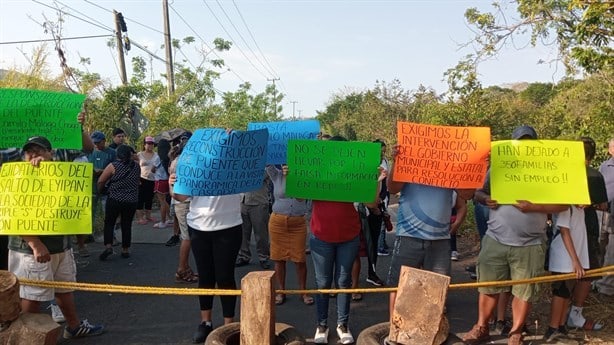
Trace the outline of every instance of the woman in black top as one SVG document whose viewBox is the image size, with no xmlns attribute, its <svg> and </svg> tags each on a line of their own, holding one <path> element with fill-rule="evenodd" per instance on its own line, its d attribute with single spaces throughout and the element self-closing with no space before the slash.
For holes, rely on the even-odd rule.
<svg viewBox="0 0 614 345">
<path fill-rule="evenodd" d="M 122 243 L 122 257 L 126 258 L 130 257 L 129 249 L 131 242 L 131 229 L 133 220 L 137 206 L 140 175 L 140 166 L 133 158 L 135 151 L 130 146 L 124 145 L 120 145 L 117 149 L 117 160 L 108 165 L 104 170 L 98 180 L 98 190 L 102 190 L 107 185 L 108 196 L 105 211 L 104 234 L 104 243 L 106 248 L 100 255 L 100 260 L 105 260 L 109 255 L 113 254 L 112 246 L 113 238 L 113 231 L 117 217 L 121 215 Z"/>
</svg>

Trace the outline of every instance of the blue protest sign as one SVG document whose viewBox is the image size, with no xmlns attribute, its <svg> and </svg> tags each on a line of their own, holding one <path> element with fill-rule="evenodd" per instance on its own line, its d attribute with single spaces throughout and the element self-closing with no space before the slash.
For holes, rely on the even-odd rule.
<svg viewBox="0 0 614 345">
<path fill-rule="evenodd" d="M 197 129 L 187 143 L 178 161 L 176 173 L 177 179 L 174 185 L 174 193 L 193 196 L 208 196 L 227 195 L 256 190 L 262 186 L 267 149 L 268 133 L 266 129 L 247 131 L 233 131 L 228 133 L 223 129 Z"/>
<path fill-rule="evenodd" d="M 320 125 L 318 120 L 302 120 L 300 121 L 266 122 L 260 123 L 248 123 L 248 130 L 252 130 L 265 128 L 269 130 L 269 135 L 267 155 L 267 164 L 285 164 L 287 161 L 287 154 L 288 140 L 293 139 L 311 139 L 315 140 L 320 131 Z"/>
</svg>

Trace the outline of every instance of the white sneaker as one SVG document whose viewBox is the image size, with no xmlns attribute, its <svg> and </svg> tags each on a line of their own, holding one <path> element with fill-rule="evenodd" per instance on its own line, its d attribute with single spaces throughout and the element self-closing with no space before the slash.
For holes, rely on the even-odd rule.
<svg viewBox="0 0 614 345">
<path fill-rule="evenodd" d="M 354 343 L 354 339 L 351 333 L 347 327 L 346 325 L 341 324 L 337 326 L 336 330 L 339 338 L 339 342 L 342 344 L 349 344 Z"/>
<path fill-rule="evenodd" d="M 451 260 L 454 261 L 458 261 L 459 259 L 458 252 L 456 251 L 451 251 Z"/>
<path fill-rule="evenodd" d="M 314 343 L 317 344 L 328 344 L 328 339 L 329 329 L 328 327 L 319 325 L 316 329 L 316 332 L 314 336 Z"/>
<path fill-rule="evenodd" d="M 155 224 L 154 223 L 153 228 L 156 228 L 163 229 L 167 227 L 167 224 L 162 222 L 159 222 Z"/>
<path fill-rule="evenodd" d="M 169 219 L 166 221 L 166 225 L 172 225 L 174 224 L 174 220 L 173 219 Z"/>
<path fill-rule="evenodd" d="M 57 304 L 50 304 L 48 308 L 49 309 L 51 309 L 51 316 L 54 322 L 59 323 L 65 322 L 65 318 L 60 308 Z"/>
</svg>

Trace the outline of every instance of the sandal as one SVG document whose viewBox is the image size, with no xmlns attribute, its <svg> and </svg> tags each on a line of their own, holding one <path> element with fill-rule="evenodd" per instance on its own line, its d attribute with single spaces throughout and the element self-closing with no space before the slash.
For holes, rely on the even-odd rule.
<svg viewBox="0 0 614 345">
<path fill-rule="evenodd" d="M 148 223 L 149 222 L 145 219 L 140 219 L 142 220 L 138 220 L 137 223 L 137 224 L 142 225 L 144 225 Z"/>
<path fill-rule="evenodd" d="M 187 269 L 182 271 L 177 271 L 175 275 L 175 281 L 178 283 L 196 283 L 198 282 L 198 278 L 193 274 L 190 268 Z"/>
<path fill-rule="evenodd" d="M 282 305 L 285 301 L 285 295 L 281 294 L 276 294 L 275 297 L 275 304 L 278 305 Z"/>
<path fill-rule="evenodd" d="M 358 293 L 356 293 L 352 294 L 352 298 L 351 296 L 352 301 L 361 301 L 363 297 L 362 298 L 362 294 Z"/>
<path fill-rule="evenodd" d="M 303 303 L 306 305 L 310 305 L 314 304 L 314 298 L 308 295 L 303 295 L 302 298 Z"/>
</svg>

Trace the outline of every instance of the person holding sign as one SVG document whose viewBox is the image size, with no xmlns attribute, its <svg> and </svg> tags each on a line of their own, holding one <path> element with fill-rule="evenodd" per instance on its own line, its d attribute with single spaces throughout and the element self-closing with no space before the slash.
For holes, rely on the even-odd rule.
<svg viewBox="0 0 614 345">
<path fill-rule="evenodd" d="M 388 191 L 392 194 L 400 193 L 398 216 L 393 254 L 386 285 L 393 286 L 398 286 L 401 267 L 403 265 L 426 270 L 449 276 L 451 268 L 450 223 L 453 208 L 461 209 L 466 206 L 466 200 L 473 198 L 474 189 L 453 189 L 400 181 L 395 180 L 394 174 L 395 170 L 393 165 L 390 176 L 387 180 Z M 396 292 L 391 292 L 389 302 L 390 318 L 392 318 L 396 297 Z M 396 159 L 400 153 L 401 145 L 394 145 L 392 154 L 395 164 L 399 164 Z M 454 192 L 458 195 L 454 201 Z"/>
<path fill-rule="evenodd" d="M 76 281 L 76 266 L 71 247 L 71 241 L 69 236 L 61 235 L 48 235 L 44 236 L 9 236 L 9 270 L 18 277 L 51 281 Z M 66 323 L 63 334 L 65 339 L 103 334 L 104 326 L 90 324 L 87 320 L 79 321 L 77 313 L 72 290 L 56 288 L 56 289 L 41 287 L 21 285 L 20 292 L 22 312 L 27 313 L 40 313 L 41 302 L 55 299 L 65 317 Z M 30 162 L 34 167 L 39 167 L 41 162 L 54 160 L 51 144 L 47 138 L 39 136 L 30 138 L 23 147 L 24 161 Z"/>
<path fill-rule="evenodd" d="M 137 205 L 138 197 L 139 178 L 141 174 L 140 166 L 131 158 L 135 152 L 129 145 L 120 145 L 117 149 L 117 159 L 106 167 L 100 176 L 97 183 L 100 191 L 107 184 L 108 196 L 105 209 L 104 236 L 104 242 L 106 249 L 100 254 L 99 259 L 102 261 L 106 260 L 113 252 L 112 248 L 114 231 L 117 218 L 120 216 L 122 235 L 122 251 L 121 256 L 128 259 L 130 255 L 129 249 L 131 245 L 131 229 Z"/>
<path fill-rule="evenodd" d="M 288 171 L 287 165 L 283 165 L 280 169 L 273 165 L 267 165 L 266 171 L 274 186 L 274 202 L 272 206 L 273 211 L 269 219 L 270 249 L 271 258 L 275 264 L 274 268 L 279 289 L 285 290 L 286 261 L 290 260 L 295 263 L 299 289 L 305 290 L 307 273 L 305 248 L 306 224 L 306 201 L 302 199 L 290 198 L 285 196 L 286 178 Z M 302 298 L 304 304 L 311 305 L 315 302 L 311 296 L 304 294 Z M 275 298 L 275 304 L 280 305 L 285 302 L 285 295 L 279 293 Z"/>
<path fill-rule="evenodd" d="M 321 289 L 329 289 L 334 279 L 336 287 L 343 289 L 351 287 L 352 283 L 351 273 L 353 264 L 359 249 L 359 236 L 361 229 L 361 221 L 357 210 L 352 202 L 312 200 L 312 209 L 311 228 L 312 234 L 310 240 L 311 255 L 314 265 L 316 288 Z M 342 344 L 349 344 L 354 342 L 354 338 L 348 327 L 350 307 L 350 294 L 340 292 L 337 296 L 337 334 Z M 327 344 L 329 331 L 328 320 L 329 298 L 322 294 L 316 294 L 317 326 L 314 338 L 314 344 Z M 376 207 L 377 196 L 381 190 L 377 189 L 371 203 L 364 203 L 368 207 Z M 386 173 L 381 167 L 378 182 L 382 181 L 386 177 Z M 346 141 L 344 137 L 334 136 L 330 141 Z"/>
<path fill-rule="evenodd" d="M 478 257 L 477 270 L 479 282 L 508 280 L 529 279 L 544 274 L 545 251 L 543 246 L 544 230 L 548 213 L 558 213 L 569 207 L 564 205 L 534 204 L 526 200 L 520 200 L 511 205 L 502 205 L 491 199 L 490 168 L 483 187 L 476 192 L 475 199 L 490 209 L 488 227 L 487 231 L 482 241 L 482 247 Z M 499 294 L 511 291 L 513 296 L 512 305 L 512 326 L 509 332 L 508 345 L 519 345 L 523 343 L 522 331 L 532 303 L 539 296 L 540 284 L 526 284 L 504 287 L 495 287 L 479 288 L 478 321 L 470 331 L 465 334 L 463 341 L 468 344 L 479 344 L 490 340 L 488 321 L 497 306 Z M 516 128 L 511 135 L 513 140 L 537 140 L 537 133 L 532 127 L 524 125 Z"/>
<path fill-rule="evenodd" d="M 218 196 L 192 196 L 187 217 L 188 228 L 191 235 L 191 245 L 199 276 L 198 283 L 199 288 L 211 289 L 215 288 L 224 289 L 236 289 L 235 274 L 235 262 L 242 240 L 241 194 L 231 194 Z M 201 321 L 191 340 L 195 343 L 203 343 L 213 329 L 212 322 L 212 313 L 213 295 L 203 295 L 199 297 Z M 224 324 L 232 323 L 235 313 L 236 296 L 220 296 L 221 301 Z M 180 202 L 186 201 L 191 196 L 173 193 L 173 197 Z M 171 191 L 177 179 L 177 176 L 174 172 L 169 179 Z"/>
</svg>

